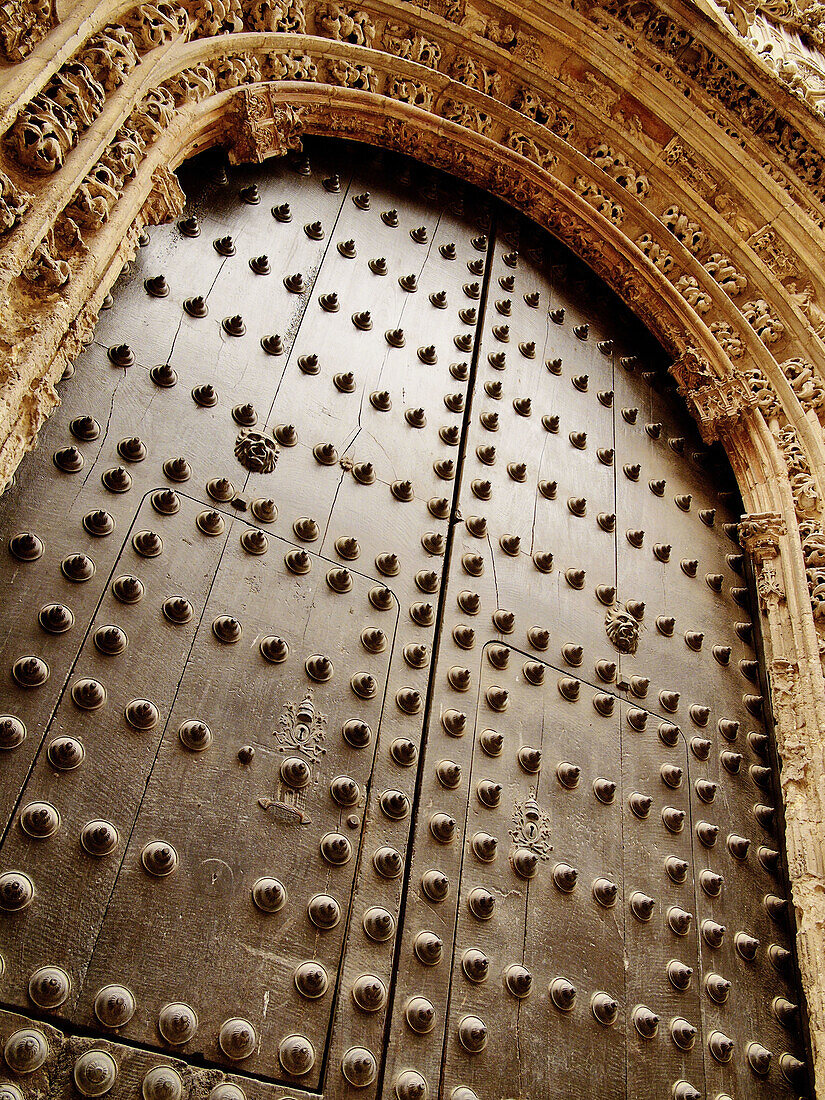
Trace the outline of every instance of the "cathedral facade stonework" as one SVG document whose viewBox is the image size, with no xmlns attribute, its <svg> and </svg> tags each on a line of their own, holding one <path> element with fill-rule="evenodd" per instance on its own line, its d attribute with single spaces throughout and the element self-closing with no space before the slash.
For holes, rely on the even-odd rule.
<svg viewBox="0 0 825 1100">
<path fill-rule="evenodd" d="M 551 231 L 600 276 L 656 336 L 673 360 L 671 372 L 706 441 L 723 444 L 745 503 L 738 539 L 754 564 L 782 773 L 787 851 L 819 1096 L 825 1096 L 825 444 L 825 14 L 817 3 L 692 0 L 539 0 L 515 13 L 486 0 L 426 0 L 422 5 L 369 0 L 358 6 L 307 0 L 160 0 L 156 3 L 10 0 L 0 6 L 0 387 L 0 484 L 6 485 L 58 401 L 57 382 L 91 339 L 101 306 L 147 227 L 175 219 L 185 203 L 174 169 L 210 146 L 224 146 L 232 163 L 259 163 L 300 149 L 304 134 L 350 138 L 411 156 L 490 192 Z"/>
</svg>

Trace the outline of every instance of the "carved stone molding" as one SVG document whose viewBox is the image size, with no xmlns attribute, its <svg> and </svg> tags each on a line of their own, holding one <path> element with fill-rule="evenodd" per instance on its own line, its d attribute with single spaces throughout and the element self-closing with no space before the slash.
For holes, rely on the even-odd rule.
<svg viewBox="0 0 825 1100">
<path fill-rule="evenodd" d="M 301 134 L 303 130 L 300 110 L 273 103 L 271 83 L 248 88 L 242 88 L 233 99 L 233 104 L 227 118 L 225 137 L 230 163 L 259 163 L 270 157 L 279 157 L 301 148 Z"/>
</svg>

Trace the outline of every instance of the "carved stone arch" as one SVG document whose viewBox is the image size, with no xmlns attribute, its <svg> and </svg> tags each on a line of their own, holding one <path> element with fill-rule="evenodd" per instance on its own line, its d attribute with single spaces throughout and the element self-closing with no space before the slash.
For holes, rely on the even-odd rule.
<svg viewBox="0 0 825 1100">
<path fill-rule="evenodd" d="M 127 77 L 57 175 L 40 182 L 7 157 L 10 187 L 37 190 L 39 198 L 9 232 L 0 269 L 6 330 L 2 351 L 4 404 L 0 417 L 0 476 L 8 478 L 58 398 L 54 384 L 92 335 L 98 311 L 144 226 L 175 218 L 183 201 L 173 170 L 190 155 L 223 144 L 236 161 L 263 160 L 295 148 L 302 133 L 354 138 L 404 153 L 491 191 L 551 231 L 610 285 L 674 357 L 672 372 L 707 441 L 719 439 L 731 460 L 747 509 L 740 539 L 754 561 L 762 606 L 786 805 L 787 848 L 800 931 L 800 961 L 806 986 L 819 1087 L 825 1090 L 825 991 L 820 962 L 825 945 L 821 907 L 825 880 L 816 829 L 825 818 L 825 681 L 821 670 L 823 609 L 811 604 L 806 565 L 825 549 L 820 516 L 825 493 L 825 461 L 818 405 L 793 383 L 733 298 L 719 287 L 676 220 L 695 225 L 709 218 L 716 247 L 735 250 L 739 269 L 784 324 L 782 358 L 810 360 L 812 381 L 823 387 L 825 352 L 780 278 L 697 188 L 680 179 L 652 205 L 606 171 L 589 153 L 487 93 L 419 63 L 359 45 L 300 35 L 241 33 L 162 46 Z M 385 89 L 392 78 L 427 84 L 433 99 L 427 108 L 364 88 L 324 82 L 321 75 L 332 60 L 351 67 L 347 72 L 380 74 Z M 155 90 L 179 80 L 191 80 L 193 89 L 141 144 L 121 135 Z M 265 80 L 252 60 L 276 54 L 310 59 L 318 78 Z M 809 210 L 785 215 L 777 244 L 791 256 L 801 246 Z M 108 202 L 105 178 L 90 182 L 95 166 L 113 159 L 113 145 L 132 140 L 136 149 L 115 149 L 121 168 Z M 497 51 L 482 37 L 464 38 L 465 54 L 476 66 L 491 62 Z M 730 162 L 722 130 L 707 123 L 707 156 L 720 165 Z M 207 75 L 238 60 L 238 86 L 212 87 Z M 20 81 L 5 102 L 9 123 L 30 98 Z M 62 41 L 58 56 L 65 59 L 91 35 L 89 27 Z M 676 256 L 680 275 L 691 281 L 680 290 L 661 258 L 666 251 Z M 823 250 L 809 236 L 801 269 L 814 268 Z M 95 16 L 95 27 L 125 11 L 121 3 Z M 619 127 L 614 116 L 602 111 L 605 132 L 615 140 Z M 592 128 L 600 110 L 586 102 L 580 114 Z M 622 147 L 638 154 L 644 146 L 625 133 Z M 468 125 L 482 115 L 491 120 L 489 134 Z M 648 150 L 646 160 L 653 170 L 666 153 Z M 703 294 L 713 301 L 713 313 L 694 308 Z M 82 207 L 90 221 L 88 228 L 72 215 Z"/>
</svg>

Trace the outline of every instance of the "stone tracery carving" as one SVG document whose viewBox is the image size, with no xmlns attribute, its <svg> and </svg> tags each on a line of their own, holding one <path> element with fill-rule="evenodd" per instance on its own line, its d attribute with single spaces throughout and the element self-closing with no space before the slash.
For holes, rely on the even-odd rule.
<svg viewBox="0 0 825 1100">
<path fill-rule="evenodd" d="M 77 137 L 77 125 L 71 115 L 61 106 L 42 93 L 35 97 L 21 109 L 14 123 L 6 135 L 5 143 L 11 154 L 21 165 L 37 173 L 51 173 L 57 171 L 63 164 L 65 157 L 74 145 Z"/>
<path fill-rule="evenodd" d="M 0 49 L 7 60 L 14 62 L 23 60 L 47 34 L 52 25 L 52 5 L 50 0 L 5 0 L 0 5 Z"/>
<path fill-rule="evenodd" d="M 80 53 L 78 59 L 87 65 L 90 71 L 109 94 L 119 87 L 139 62 L 139 56 L 133 37 L 124 26 L 113 24 L 105 27 L 90 38 Z"/>
<path fill-rule="evenodd" d="M 767 345 L 775 343 L 783 336 L 785 329 L 781 321 L 776 317 L 768 303 L 762 299 L 756 299 L 745 303 L 742 309 L 742 314 L 745 319 L 754 329 L 761 340 Z"/>
<path fill-rule="evenodd" d="M 748 281 L 746 277 L 738 272 L 730 259 L 720 253 L 714 253 L 703 262 L 703 267 L 727 294 L 732 297 L 736 297 L 747 289 Z"/>
<path fill-rule="evenodd" d="M 255 0 L 245 5 L 244 24 L 248 30 L 261 32 L 304 33 L 306 26 L 305 12 L 303 0 Z"/>
<path fill-rule="evenodd" d="M 650 190 L 650 184 L 648 178 L 628 162 L 627 158 L 605 142 L 591 147 L 588 154 L 591 160 L 607 175 L 624 188 L 632 192 L 640 198 L 645 198 Z"/>
<path fill-rule="evenodd" d="M 705 241 L 705 233 L 698 224 L 689 220 L 688 216 L 681 212 L 678 206 L 672 205 L 665 210 L 661 217 L 662 222 L 675 237 L 692 253 L 696 255 L 703 249 Z"/>
<path fill-rule="evenodd" d="M 374 92 L 378 90 L 378 77 L 373 68 L 365 64 L 358 64 L 343 60 L 337 60 L 329 63 L 329 77 L 331 82 L 342 87 L 353 88 L 365 91 Z"/>
<path fill-rule="evenodd" d="M 441 49 L 438 44 L 425 38 L 408 27 L 400 23 L 388 22 L 385 27 L 383 35 L 383 43 L 386 49 L 395 56 L 421 64 L 434 69 L 438 69 L 441 58 Z"/>
<path fill-rule="evenodd" d="M 616 226 L 620 226 L 624 219 L 624 208 L 601 188 L 583 176 L 577 176 L 574 180 L 574 187 L 589 204 Z"/>
<path fill-rule="evenodd" d="M 361 9 L 346 7 L 336 3 L 324 5 L 316 9 L 315 18 L 319 32 L 338 41 L 344 41 L 354 45 L 371 47 L 375 34 L 375 26 L 369 14 Z"/>
<path fill-rule="evenodd" d="M 705 315 L 711 311 L 713 304 L 713 300 L 699 284 L 693 275 L 682 275 L 675 284 L 678 291 L 698 314 Z"/>
</svg>

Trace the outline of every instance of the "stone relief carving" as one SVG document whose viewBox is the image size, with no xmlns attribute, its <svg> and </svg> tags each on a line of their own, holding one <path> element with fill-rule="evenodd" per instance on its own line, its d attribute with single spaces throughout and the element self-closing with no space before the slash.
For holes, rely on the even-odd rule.
<svg viewBox="0 0 825 1100">
<path fill-rule="evenodd" d="M 721 348 L 731 362 L 736 362 L 744 356 L 745 348 L 741 337 L 728 322 L 718 321 L 712 321 L 709 326 L 711 332 L 715 337 Z"/>
<path fill-rule="evenodd" d="M 309 55 L 295 51 L 269 54 L 267 67 L 270 78 L 277 80 L 300 80 L 313 81 L 317 80 L 318 72 L 315 62 Z M 252 80 L 248 80 L 244 83 L 255 82 Z"/>
<path fill-rule="evenodd" d="M 46 95 L 65 110 L 74 120 L 79 129 L 87 129 L 102 110 L 105 102 L 105 90 L 98 80 L 94 77 L 86 64 L 81 61 L 74 61 L 66 64 L 54 75 L 44 91 Z"/>
<path fill-rule="evenodd" d="M 399 78 L 394 78 L 390 83 L 387 94 L 392 98 L 429 111 L 433 104 L 433 91 L 425 85 L 416 81 Z"/>
<path fill-rule="evenodd" d="M 170 91 L 162 87 L 151 91 L 144 97 L 139 107 L 134 110 L 130 116 L 127 125 L 141 137 L 145 144 L 152 144 L 170 124 L 175 113 L 175 101 Z"/>
<path fill-rule="evenodd" d="M 252 55 L 246 54 L 235 54 L 219 58 L 212 67 L 215 75 L 216 90 L 223 91 L 240 87 L 245 84 L 258 83 L 262 78 L 260 59 Z"/>
<path fill-rule="evenodd" d="M 139 62 L 139 56 L 133 37 L 125 27 L 113 24 L 105 27 L 90 38 L 77 58 L 86 64 L 94 76 L 109 94 L 119 87 Z"/>
<path fill-rule="evenodd" d="M 237 437 L 235 445 L 235 456 L 241 465 L 251 472 L 262 473 L 269 473 L 274 470 L 279 454 L 279 447 L 275 441 L 260 433 L 252 431 L 242 431 Z"/>
<path fill-rule="evenodd" d="M 505 137 L 506 144 L 516 152 L 548 171 L 552 171 L 558 162 L 558 157 L 553 154 L 546 148 L 542 148 L 534 139 L 530 138 L 515 130 L 509 130 Z"/>
<path fill-rule="evenodd" d="M 800 358 L 792 358 L 780 364 L 781 369 L 787 378 L 803 407 L 817 411 L 825 408 L 825 383 L 815 372 L 811 364 Z"/>
<path fill-rule="evenodd" d="M 610 145 L 603 143 L 590 147 L 588 154 L 591 160 L 607 175 L 642 200 L 649 194 L 650 188 L 649 178 L 629 163 L 624 155 L 615 151 Z"/>
<path fill-rule="evenodd" d="M 256 0 L 245 5 L 244 23 L 247 30 L 263 32 L 304 33 L 306 28 L 305 10 L 303 0 Z"/>
<path fill-rule="evenodd" d="M 758 407 L 767 421 L 777 417 L 781 411 L 781 406 L 775 391 L 760 369 L 755 367 L 750 367 L 743 374 Z"/>
<path fill-rule="evenodd" d="M 359 89 L 365 91 L 374 92 L 378 90 L 378 77 L 375 71 L 370 65 L 355 63 L 339 59 L 329 63 L 328 68 L 330 81 L 339 86 Z"/>
<path fill-rule="evenodd" d="M 300 110 L 273 104 L 271 90 L 265 85 L 258 88 L 243 88 L 233 98 L 232 108 L 227 121 L 226 134 L 231 162 L 249 162 L 258 163 L 272 156 L 284 156 L 287 152 L 301 150 L 302 114 Z"/>
<path fill-rule="evenodd" d="M 77 138 L 77 126 L 71 115 L 62 107 L 42 93 L 35 97 L 21 109 L 5 138 L 6 148 L 18 163 L 34 172 L 44 174 L 56 172 L 63 165 L 65 157 L 74 145 Z"/>
<path fill-rule="evenodd" d="M 712 371 L 709 364 L 693 351 L 688 350 L 670 366 L 670 372 L 676 381 L 678 390 L 695 414 L 702 438 L 708 443 L 716 440 L 743 417 L 756 403 L 744 378 L 734 372 L 721 378 Z"/>
<path fill-rule="evenodd" d="M 0 235 L 6 234 L 18 225 L 29 207 L 33 196 L 25 192 L 19 190 L 4 172 L 0 171 Z"/>
<path fill-rule="evenodd" d="M 659 271 L 668 276 L 674 268 L 675 262 L 671 253 L 664 249 L 650 234 L 646 233 L 637 239 L 635 243 Z"/>
<path fill-rule="evenodd" d="M 737 297 L 747 289 L 748 281 L 746 277 L 738 272 L 730 259 L 720 253 L 714 253 L 703 262 L 703 267 L 727 294 L 732 297 Z"/>
<path fill-rule="evenodd" d="M 492 121 L 491 116 L 474 105 L 459 101 L 448 97 L 444 102 L 442 110 L 443 117 L 449 120 L 481 134 L 486 135 L 490 132 Z"/>
<path fill-rule="evenodd" d="M 191 38 L 207 38 L 222 34 L 237 32 L 243 29 L 243 14 L 239 0 L 181 0 L 181 4 L 188 17 L 189 30 Z"/>
<path fill-rule="evenodd" d="M 420 34 L 415 32 L 409 27 L 399 23 L 387 22 L 383 34 L 383 43 L 388 52 L 400 58 L 412 61 L 437 70 L 441 59 L 441 49 L 438 44 L 425 38 Z"/>
<path fill-rule="evenodd" d="M 800 518 L 804 518 L 817 510 L 819 506 L 819 494 L 807 458 L 794 428 L 786 425 L 774 432 L 788 470 L 791 488 L 797 513 Z"/>
<path fill-rule="evenodd" d="M 498 99 L 501 86 L 501 79 L 498 73 L 466 54 L 459 54 L 450 69 L 450 76 L 466 86 Z"/>
<path fill-rule="evenodd" d="M 327 4 L 319 7 L 315 13 L 316 25 L 320 33 L 327 37 L 357 45 L 371 47 L 375 34 L 375 27 L 371 17 L 366 11 L 337 4 Z"/>
<path fill-rule="evenodd" d="M 165 81 L 163 86 L 170 92 L 177 107 L 199 102 L 216 93 L 216 77 L 212 69 L 203 63 L 191 68 L 187 68 Z"/>
<path fill-rule="evenodd" d="M 51 232 L 37 246 L 22 272 L 23 278 L 37 290 L 52 293 L 58 290 L 69 282 L 71 271 L 68 262 L 55 257 L 56 248 L 53 233 Z"/>
<path fill-rule="evenodd" d="M 545 126 L 558 136 L 566 140 L 571 139 L 574 131 L 574 123 L 564 110 L 549 101 L 543 99 L 530 89 L 522 87 L 518 89 L 513 99 L 513 108 L 539 124 Z"/>
<path fill-rule="evenodd" d="M 799 307 L 813 330 L 821 339 L 825 339 L 825 312 L 817 302 L 813 289 L 809 284 L 798 290 L 796 282 L 788 282 L 786 289 Z"/>
<path fill-rule="evenodd" d="M 624 208 L 603 190 L 594 183 L 583 176 L 576 176 L 573 182 L 575 190 L 593 207 L 616 226 L 621 226 L 624 219 Z"/>
<path fill-rule="evenodd" d="M 680 294 L 698 314 L 703 315 L 709 313 L 713 306 L 713 300 L 699 284 L 694 276 L 684 274 L 678 279 L 675 285 Z"/>
<path fill-rule="evenodd" d="M 705 242 L 705 233 L 698 224 L 689 220 L 688 216 L 681 212 L 678 206 L 672 205 L 665 210 L 661 216 L 661 220 L 668 229 L 692 254 L 696 255 L 703 249 Z"/>
<path fill-rule="evenodd" d="M 52 5 L 50 0 L 4 0 L 0 5 L 0 49 L 7 61 L 17 62 L 24 59 L 45 36 L 52 27 Z"/>
<path fill-rule="evenodd" d="M 66 213 L 82 228 L 93 230 L 98 228 L 106 222 L 119 197 L 122 182 L 107 165 L 99 163 L 90 172 L 77 190 L 66 209 Z"/>
<path fill-rule="evenodd" d="M 741 311 L 744 318 L 752 326 L 763 343 L 770 345 L 776 343 L 784 334 L 785 329 L 783 324 L 774 314 L 769 304 L 764 299 L 756 299 L 745 303 Z"/>
<path fill-rule="evenodd" d="M 169 42 L 177 35 L 188 31 L 189 23 L 187 12 L 184 8 L 167 0 L 157 0 L 157 3 L 142 3 L 121 16 L 123 27 L 131 34 L 137 50 L 142 53 L 156 48 Z"/>
</svg>

